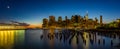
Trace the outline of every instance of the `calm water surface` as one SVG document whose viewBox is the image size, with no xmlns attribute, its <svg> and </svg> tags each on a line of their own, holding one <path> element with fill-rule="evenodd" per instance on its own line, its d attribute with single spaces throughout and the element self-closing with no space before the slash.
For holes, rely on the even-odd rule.
<svg viewBox="0 0 120 49">
<path fill-rule="evenodd" d="M 52 29 L 48 30 L 36 29 L 38 30 L 0 30 L 0 49 L 67 49 L 65 48 L 70 49 L 109 49 L 107 48 L 112 49 L 118 49 L 120 48 L 119 44 L 120 46 L 120 34 L 114 33 L 116 32 L 112 33 L 107 33 L 109 32 L 105 33 L 99 32 L 100 33 L 96 32 L 85 32 L 70 30 L 56 30 Z"/>
</svg>

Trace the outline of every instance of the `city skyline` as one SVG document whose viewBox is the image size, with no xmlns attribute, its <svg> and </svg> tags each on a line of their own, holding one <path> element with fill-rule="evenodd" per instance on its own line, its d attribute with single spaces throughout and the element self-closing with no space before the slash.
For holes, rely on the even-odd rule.
<svg viewBox="0 0 120 49">
<path fill-rule="evenodd" d="M 10 20 L 16 21 L 23 22 L 31 24 L 39 25 L 40 24 L 41 26 L 42 22 L 42 19 L 45 18 L 50 18 L 48 17 L 52 15 L 56 17 L 56 19 L 60 16 L 62 16 L 63 19 L 65 19 L 65 16 L 68 16 L 69 20 L 70 19 L 72 15 L 79 15 L 84 16 L 86 15 L 86 11 L 88 11 L 88 17 L 94 19 L 96 17 L 97 17 L 99 21 L 99 16 L 102 15 L 103 17 L 103 22 L 110 22 L 115 20 L 119 18 L 120 14 L 119 15 L 120 11 L 120 7 L 119 4 L 120 6 L 119 0 L 108 0 L 110 1 L 106 0 L 74 0 L 76 1 L 72 0 L 68 1 L 69 0 L 60 0 L 62 1 L 58 0 L 57 1 L 55 0 L 0 0 L 0 22 L 7 21 L 12 21 Z"/>
<path fill-rule="evenodd" d="M 89 19 L 88 17 L 88 13 L 83 17 L 79 15 L 72 15 L 70 19 L 69 20 L 67 16 L 65 16 L 65 20 L 63 20 L 61 16 L 59 16 L 57 21 L 56 22 L 55 16 L 49 16 L 49 19 L 45 18 L 43 20 L 42 28 L 70 28 L 68 29 L 73 28 L 85 28 L 83 29 L 87 28 L 85 29 L 92 28 L 90 29 L 95 28 L 97 28 L 99 26 L 103 26 L 102 17 L 102 15 L 100 15 L 100 19 L 99 21 L 96 17 L 93 19 Z"/>
</svg>

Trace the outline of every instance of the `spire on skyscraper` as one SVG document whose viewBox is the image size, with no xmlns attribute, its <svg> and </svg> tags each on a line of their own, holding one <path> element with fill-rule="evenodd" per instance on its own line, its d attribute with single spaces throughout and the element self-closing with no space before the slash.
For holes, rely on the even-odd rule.
<svg viewBox="0 0 120 49">
<path fill-rule="evenodd" d="M 85 19 L 88 20 L 88 11 L 86 11 Z"/>
</svg>

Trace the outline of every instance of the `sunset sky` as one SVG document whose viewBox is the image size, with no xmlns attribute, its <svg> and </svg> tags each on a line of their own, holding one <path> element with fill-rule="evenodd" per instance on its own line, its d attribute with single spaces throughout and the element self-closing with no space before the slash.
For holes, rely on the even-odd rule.
<svg viewBox="0 0 120 49">
<path fill-rule="evenodd" d="M 105 22 L 109 22 L 117 19 L 120 18 L 120 1 L 118 0 L 0 0 L 0 22 L 4 22 L 13 20 L 14 21 L 24 22 L 26 23 L 33 24 L 37 25 L 42 24 L 42 19 L 45 18 L 49 18 L 50 15 L 54 15 L 56 18 L 57 21 L 58 16 L 62 16 L 63 20 L 65 16 L 68 16 L 68 18 L 71 18 L 72 15 L 78 14 L 82 16 L 83 16 L 87 13 L 85 12 L 88 11 L 89 17 L 89 18 L 93 18 L 93 20 L 96 16 L 99 20 L 99 16 L 102 15 L 103 15 L 103 21 Z"/>
</svg>

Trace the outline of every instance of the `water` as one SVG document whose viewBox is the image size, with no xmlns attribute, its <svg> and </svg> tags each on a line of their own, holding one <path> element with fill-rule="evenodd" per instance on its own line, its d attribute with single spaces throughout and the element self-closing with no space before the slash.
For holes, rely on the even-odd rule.
<svg viewBox="0 0 120 49">
<path fill-rule="evenodd" d="M 99 32 L 101 33 L 95 32 L 82 32 L 71 30 L 52 30 L 54 29 L 47 30 L 38 29 L 34 30 L 0 30 L 0 49 L 67 49 L 65 48 L 70 49 L 109 49 L 107 48 L 112 49 L 119 49 L 120 47 L 119 48 L 120 42 L 120 34 L 118 33 L 103 33 Z"/>
</svg>

